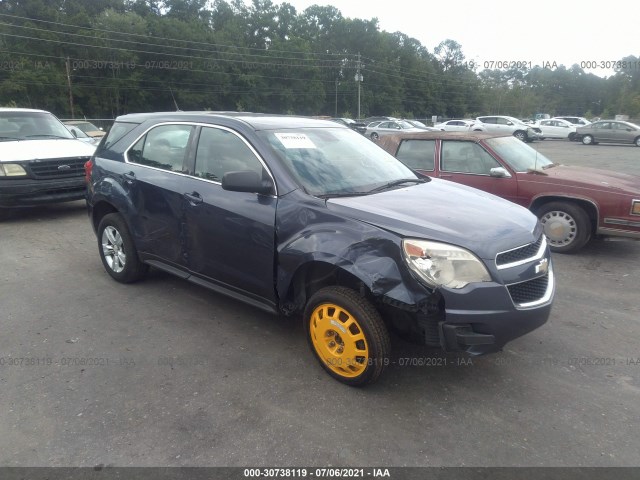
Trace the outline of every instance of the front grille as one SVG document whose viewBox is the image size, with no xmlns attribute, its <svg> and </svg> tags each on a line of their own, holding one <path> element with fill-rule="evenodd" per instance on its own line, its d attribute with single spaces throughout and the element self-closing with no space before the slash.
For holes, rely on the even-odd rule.
<svg viewBox="0 0 640 480">
<path fill-rule="evenodd" d="M 36 178 L 45 179 L 63 177 L 84 176 L 84 163 L 89 160 L 89 157 L 74 157 L 70 158 L 39 160 L 35 161 L 28 164 L 31 171 Z"/>
<path fill-rule="evenodd" d="M 544 296 L 547 290 L 549 282 L 549 272 L 543 276 L 530 280 L 507 286 L 509 292 L 513 302 L 517 305 L 527 304 L 542 299 Z"/>
<path fill-rule="evenodd" d="M 541 246 L 543 239 L 542 233 L 536 242 L 535 242 L 515 249 L 500 253 L 496 256 L 496 265 L 499 267 L 535 257 Z"/>
</svg>

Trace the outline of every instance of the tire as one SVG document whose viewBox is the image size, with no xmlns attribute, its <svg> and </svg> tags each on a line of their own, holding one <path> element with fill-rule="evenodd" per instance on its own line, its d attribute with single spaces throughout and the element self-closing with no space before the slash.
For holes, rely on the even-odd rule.
<svg viewBox="0 0 640 480">
<path fill-rule="evenodd" d="M 576 133 L 575 132 L 571 132 L 570 134 L 569 132 L 568 139 L 569 141 L 573 141 L 577 138 L 574 137 L 576 137 Z"/>
<path fill-rule="evenodd" d="M 321 289 L 310 298 L 304 312 L 305 331 L 312 351 L 322 366 L 334 379 L 351 386 L 362 386 L 375 382 L 389 363 L 390 345 L 389 334 L 380 314 L 369 301 L 353 290 L 345 287 L 332 286 Z"/>
<path fill-rule="evenodd" d="M 520 140 L 524 142 L 526 142 L 528 139 L 526 132 L 520 131 L 515 131 L 513 134 L 513 136 Z"/>
<path fill-rule="evenodd" d="M 372 134 L 371 132 L 370 138 L 372 141 L 376 141 L 380 138 L 379 137 L 378 133 L 374 132 Z"/>
<path fill-rule="evenodd" d="M 584 135 L 581 140 L 584 145 L 595 145 L 595 143 L 592 135 Z"/>
<path fill-rule="evenodd" d="M 542 206 L 536 213 L 542 224 L 551 250 L 558 253 L 575 253 L 585 245 L 589 240 L 591 236 L 591 222 L 585 210 L 576 204 L 565 202 L 551 202 Z"/>
<path fill-rule="evenodd" d="M 98 244 L 100 257 L 107 273 L 115 280 L 122 283 L 131 283 L 143 278 L 149 267 L 139 260 L 138 254 L 127 226 L 121 215 L 117 213 L 111 213 L 103 217 L 98 226 Z"/>
<path fill-rule="evenodd" d="M 638 147 L 640 147 L 640 136 L 638 137 L 634 140 L 634 144 Z"/>
</svg>

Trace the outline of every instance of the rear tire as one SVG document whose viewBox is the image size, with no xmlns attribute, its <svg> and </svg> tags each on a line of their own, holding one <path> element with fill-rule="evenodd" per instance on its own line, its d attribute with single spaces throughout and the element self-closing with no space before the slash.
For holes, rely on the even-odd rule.
<svg viewBox="0 0 640 480">
<path fill-rule="evenodd" d="M 542 206 L 536 213 L 539 218 L 552 251 L 559 253 L 574 253 L 581 249 L 589 240 L 591 236 L 591 222 L 585 210 L 576 204 L 565 202 L 550 202 Z"/>
<path fill-rule="evenodd" d="M 582 143 L 585 145 L 595 145 L 594 139 L 593 136 L 589 135 L 584 135 L 582 138 Z"/>
<path fill-rule="evenodd" d="M 311 349 L 323 368 L 335 379 L 349 386 L 361 386 L 375 382 L 389 363 L 390 341 L 388 332 L 380 314 L 370 302 L 351 289 L 337 286 L 322 288 L 310 298 L 306 306 L 303 317 L 308 341 Z"/>
<path fill-rule="evenodd" d="M 124 220 L 120 214 L 116 213 L 111 213 L 103 217 L 99 224 L 97 232 L 98 240 L 99 254 L 106 271 L 115 280 L 122 283 L 131 283 L 143 278 L 148 270 L 148 266 L 140 261 L 139 257 L 128 228 Z"/>
<path fill-rule="evenodd" d="M 634 144 L 638 147 L 640 147 L 640 136 L 635 139 Z"/>
<path fill-rule="evenodd" d="M 374 132 L 372 134 L 371 132 L 370 138 L 372 141 L 376 141 L 380 138 L 379 137 L 378 133 Z"/>
</svg>

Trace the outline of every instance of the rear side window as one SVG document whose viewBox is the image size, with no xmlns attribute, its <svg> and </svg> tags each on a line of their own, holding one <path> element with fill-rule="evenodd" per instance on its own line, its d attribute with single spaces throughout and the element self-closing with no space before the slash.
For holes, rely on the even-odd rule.
<svg viewBox="0 0 640 480">
<path fill-rule="evenodd" d="M 434 169 L 435 140 L 406 140 L 401 143 L 396 156 L 400 161 L 410 168 L 420 170 L 433 171 Z"/>
<path fill-rule="evenodd" d="M 122 138 L 136 127 L 139 125 L 135 123 L 116 122 L 110 129 L 106 135 L 104 140 L 97 149 L 102 150 L 112 145 Z"/>
<path fill-rule="evenodd" d="M 128 159 L 129 162 L 175 172 L 184 172 L 184 166 L 188 143 L 194 127 L 187 125 L 163 125 L 151 129 L 128 151 Z"/>
</svg>

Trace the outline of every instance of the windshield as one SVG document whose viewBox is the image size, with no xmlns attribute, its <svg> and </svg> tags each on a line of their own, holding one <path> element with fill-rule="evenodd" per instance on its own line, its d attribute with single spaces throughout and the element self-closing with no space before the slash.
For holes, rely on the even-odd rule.
<svg viewBox="0 0 640 480">
<path fill-rule="evenodd" d="M 526 172 L 529 170 L 540 170 L 549 165 L 553 165 L 553 162 L 537 151 L 514 137 L 510 136 L 506 137 L 490 138 L 485 141 L 502 159 L 508 163 L 511 168 L 517 172 Z"/>
<path fill-rule="evenodd" d="M 309 193 L 316 196 L 323 196 L 357 194 L 366 194 L 397 180 L 417 181 L 418 177 L 399 161 L 366 138 L 352 130 L 340 128 L 302 128 L 294 130 L 266 131 L 259 132 L 299 184 Z"/>
<path fill-rule="evenodd" d="M 70 131 L 55 117 L 51 114 L 47 112 L 11 111 L 0 111 L 0 137 L 10 137 L 17 140 L 47 138 L 74 138 Z"/>
</svg>

